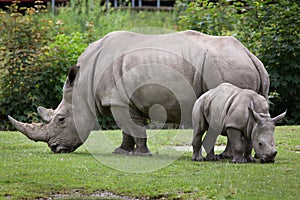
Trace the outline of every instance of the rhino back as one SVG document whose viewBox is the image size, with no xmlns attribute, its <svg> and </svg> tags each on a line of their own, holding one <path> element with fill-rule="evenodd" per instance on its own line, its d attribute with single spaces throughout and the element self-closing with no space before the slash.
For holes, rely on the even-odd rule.
<svg viewBox="0 0 300 200">
<path fill-rule="evenodd" d="M 234 128 L 240 130 L 244 133 L 246 137 L 250 138 L 251 132 L 253 127 L 255 123 L 254 119 L 250 116 L 249 108 L 252 103 L 254 109 L 257 113 L 261 113 L 265 115 L 265 116 L 269 116 L 269 107 L 267 99 L 264 97 L 251 90 L 246 89 L 242 89 L 239 93 L 235 95 L 231 102 L 227 112 L 225 121 L 224 122 L 224 128 L 226 129 L 230 127 L 230 128 Z"/>
<path fill-rule="evenodd" d="M 193 40 L 200 46 L 204 49 L 206 49 L 206 57 L 205 64 L 203 70 L 203 75 L 208 89 L 214 88 L 222 82 L 227 82 L 237 86 L 244 89 L 250 89 L 260 93 L 267 97 L 269 84 L 269 80 L 268 75 L 264 67 L 260 61 L 240 42 L 236 38 L 228 36 L 214 36 L 208 35 L 194 31 L 186 31 L 185 34 Z M 222 80 L 221 82 L 218 80 Z"/>
<path fill-rule="evenodd" d="M 215 130 L 219 130 L 220 133 L 224 133 L 226 129 L 225 124 L 226 119 L 228 116 L 229 109 L 232 108 L 232 104 L 235 100 L 236 96 L 240 93 L 241 89 L 229 83 L 222 83 L 217 87 L 208 91 L 199 98 L 195 104 L 194 108 L 200 106 L 196 104 L 203 104 L 199 107 L 202 107 L 202 113 L 205 117 L 206 120 L 211 128 L 214 128 Z"/>
</svg>

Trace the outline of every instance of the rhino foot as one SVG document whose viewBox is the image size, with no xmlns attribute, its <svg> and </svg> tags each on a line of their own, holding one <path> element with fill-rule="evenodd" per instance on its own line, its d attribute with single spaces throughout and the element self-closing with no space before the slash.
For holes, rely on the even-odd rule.
<svg viewBox="0 0 300 200">
<path fill-rule="evenodd" d="M 217 155 L 213 155 L 215 156 L 209 156 L 205 158 L 205 161 L 219 161 L 222 159 Z"/>
<path fill-rule="evenodd" d="M 115 149 L 113 153 L 115 154 L 119 154 L 128 155 L 130 154 L 130 151 L 128 151 L 120 147 L 119 147 Z"/>
<path fill-rule="evenodd" d="M 247 157 L 246 158 L 247 162 L 256 162 L 256 160 L 251 156 Z"/>
<path fill-rule="evenodd" d="M 128 155 L 137 156 L 152 156 L 152 153 L 150 152 L 142 153 L 144 152 L 135 151 L 131 151 L 131 153 L 130 151 Z"/>
<path fill-rule="evenodd" d="M 224 152 L 222 153 L 217 156 L 221 159 L 232 159 L 232 157 L 228 152 Z"/>
<path fill-rule="evenodd" d="M 192 161 L 200 162 L 204 161 L 203 157 L 201 156 L 193 156 L 192 159 Z"/>
<path fill-rule="evenodd" d="M 233 158 L 231 162 L 234 163 L 245 163 L 248 161 L 243 157 L 239 157 L 237 158 Z"/>
</svg>

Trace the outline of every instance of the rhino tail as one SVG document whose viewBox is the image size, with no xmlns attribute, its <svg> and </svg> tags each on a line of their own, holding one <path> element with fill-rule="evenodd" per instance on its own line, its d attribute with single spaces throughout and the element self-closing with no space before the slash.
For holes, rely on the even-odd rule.
<svg viewBox="0 0 300 200">
<path fill-rule="evenodd" d="M 260 78 L 259 94 L 260 94 L 266 98 L 269 102 L 269 95 L 268 97 L 270 84 L 269 77 L 268 73 L 263 64 L 259 59 L 246 48 L 245 47 L 248 56 L 249 56 L 257 70 L 259 74 Z"/>
</svg>

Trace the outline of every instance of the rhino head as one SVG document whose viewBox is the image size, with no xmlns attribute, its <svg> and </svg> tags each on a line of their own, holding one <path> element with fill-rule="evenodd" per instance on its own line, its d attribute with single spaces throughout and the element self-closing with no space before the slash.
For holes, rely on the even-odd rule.
<svg viewBox="0 0 300 200">
<path fill-rule="evenodd" d="M 88 137 L 89 129 L 86 129 L 84 134 L 78 134 L 78 129 L 74 121 L 73 89 L 76 81 L 76 77 L 79 70 L 79 66 L 73 66 L 69 71 L 68 77 L 65 83 L 64 88 L 63 98 L 61 102 L 55 110 L 49 109 L 42 107 L 38 107 L 37 111 L 40 116 L 43 120 L 43 123 L 33 123 L 29 124 L 20 122 L 14 119 L 10 116 L 8 116 L 11 123 L 15 126 L 17 130 L 21 132 L 30 139 L 35 141 L 39 141 L 46 142 L 52 151 L 56 153 L 65 153 L 72 152 L 78 148 Z M 83 111 L 83 117 L 85 116 Z"/>
<path fill-rule="evenodd" d="M 255 121 L 255 124 L 253 128 L 251 136 L 252 144 L 253 147 L 255 151 L 255 158 L 259 158 L 261 163 L 274 163 L 275 161 L 275 157 L 277 153 L 275 146 L 274 136 L 275 124 L 280 122 L 285 116 L 286 115 L 286 111 L 283 113 L 277 116 L 278 117 L 271 118 L 269 114 L 257 113 L 254 111 L 252 106 L 250 106 L 249 111 Z"/>
</svg>

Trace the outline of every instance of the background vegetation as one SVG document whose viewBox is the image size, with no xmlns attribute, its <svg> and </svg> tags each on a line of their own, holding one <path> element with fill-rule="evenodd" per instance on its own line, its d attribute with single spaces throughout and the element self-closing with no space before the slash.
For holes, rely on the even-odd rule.
<svg viewBox="0 0 300 200">
<path fill-rule="evenodd" d="M 24 121 L 37 121 L 36 108 L 40 105 L 56 108 L 62 96 L 62 87 L 68 68 L 76 63 L 77 58 L 91 42 L 100 38 L 109 32 L 117 30 L 129 30 L 146 27 L 152 27 L 167 28 L 175 31 L 180 30 L 191 29 L 214 35 L 231 35 L 236 37 L 262 61 L 270 74 L 271 84 L 271 114 L 276 115 L 288 108 L 288 114 L 285 120 L 285 124 L 300 124 L 300 36 L 300 17 L 299 2 L 286 0 L 278 1 L 249 0 L 245 2 L 220 0 L 215 3 L 204 0 L 200 0 L 191 2 L 187 0 L 178 0 L 174 12 L 153 12 L 145 11 L 117 10 L 100 5 L 100 0 L 94 0 L 94 7 L 84 1 L 71 0 L 69 5 L 57 9 L 54 15 L 41 6 L 25 10 L 25 15 L 19 14 L 20 8 L 16 5 L 11 6 L 9 10 L 0 14 L 0 98 L 0 130 L 11 128 L 7 120 L 7 114 L 13 115 L 16 119 Z M 103 117 L 102 122 L 103 128 L 110 128 L 111 119 Z"/>
</svg>

